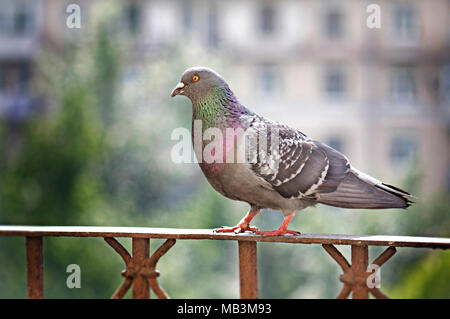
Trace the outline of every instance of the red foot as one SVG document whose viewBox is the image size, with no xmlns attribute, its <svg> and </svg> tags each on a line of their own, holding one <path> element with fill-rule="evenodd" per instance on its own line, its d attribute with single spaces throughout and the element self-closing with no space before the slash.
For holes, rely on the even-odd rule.
<svg viewBox="0 0 450 319">
<path fill-rule="evenodd" d="M 249 231 L 254 231 L 252 232 L 258 231 L 258 227 L 250 226 L 250 223 L 254 216 L 258 214 L 260 210 L 250 210 L 241 220 L 236 226 L 230 227 L 223 227 L 218 229 L 214 229 L 215 232 L 227 232 L 242 233 L 248 230 Z"/>
<path fill-rule="evenodd" d="M 218 233 L 225 232 L 233 232 L 237 234 L 238 233 L 242 233 L 248 230 L 253 232 L 258 231 L 258 228 L 254 226 L 251 226 L 247 223 L 239 223 L 238 225 L 231 227 L 224 227 L 216 229 L 213 230 Z"/>
<path fill-rule="evenodd" d="M 288 234 L 299 235 L 300 233 L 296 231 L 291 230 L 287 230 L 277 229 L 279 230 L 269 231 L 256 231 L 256 235 L 257 234 L 265 236 L 280 236 L 286 234 Z"/>
</svg>

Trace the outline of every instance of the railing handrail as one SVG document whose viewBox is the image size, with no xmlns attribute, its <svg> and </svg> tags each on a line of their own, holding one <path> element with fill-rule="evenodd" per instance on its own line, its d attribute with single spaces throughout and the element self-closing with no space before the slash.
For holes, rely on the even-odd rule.
<svg viewBox="0 0 450 319">
<path fill-rule="evenodd" d="M 346 298 L 352 293 L 353 298 L 369 298 L 369 293 L 378 298 L 388 298 L 378 288 L 367 285 L 367 280 L 373 274 L 368 270 L 369 260 L 369 246 L 389 246 L 371 263 L 380 267 L 396 253 L 396 247 L 406 247 L 450 249 L 450 238 L 378 235 L 304 234 L 266 237 L 252 233 L 235 234 L 231 233 L 216 233 L 209 229 L 152 228 L 144 227 L 108 227 L 86 226 L 46 226 L 0 225 L 0 236 L 20 236 L 26 238 L 27 272 L 27 289 L 29 298 L 44 298 L 43 237 L 54 237 L 58 236 L 73 237 L 102 237 L 122 258 L 126 267 L 122 274 L 125 278 L 121 286 L 117 289 L 111 298 L 122 298 L 132 286 L 132 298 L 149 298 L 151 288 L 159 298 L 168 298 L 167 294 L 160 286 L 157 280 L 159 273 L 156 269 L 157 261 L 175 244 L 177 239 L 233 240 L 238 242 L 240 290 L 241 298 L 258 298 L 258 290 L 257 242 L 278 242 L 302 244 L 320 244 L 342 269 L 343 273 L 338 279 L 344 284 L 337 298 Z M 132 238 L 132 251 L 131 255 L 114 237 L 125 237 Z M 344 257 L 334 245 L 351 245 L 351 263 Z M 161 238 L 167 240 L 150 256 L 150 238 Z"/>
<path fill-rule="evenodd" d="M 270 237 L 258 235 L 251 233 L 233 234 L 235 233 L 216 233 L 209 229 L 156 228 L 148 227 L 127 227 L 93 226 L 44 226 L 0 225 L 0 236 L 34 236 L 51 237 L 58 236 L 81 237 L 116 237 L 149 238 L 182 239 L 200 239 L 223 240 L 253 241 L 258 242 L 278 242 L 304 244 L 325 244 L 348 245 L 388 246 L 401 247 L 418 247 L 431 248 L 450 249 L 450 238 L 440 237 L 401 236 L 391 235 L 357 235 L 335 234 L 303 233 L 299 235 L 272 236 Z"/>
</svg>

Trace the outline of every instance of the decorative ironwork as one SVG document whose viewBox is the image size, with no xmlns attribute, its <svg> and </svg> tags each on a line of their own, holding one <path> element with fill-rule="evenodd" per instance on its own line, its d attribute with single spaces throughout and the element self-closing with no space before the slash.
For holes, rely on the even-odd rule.
<svg viewBox="0 0 450 319">
<path fill-rule="evenodd" d="M 150 258 L 148 257 L 150 240 L 147 238 L 133 238 L 132 246 L 133 256 L 131 256 L 125 248 L 113 237 L 105 237 L 104 239 L 122 258 L 125 264 L 126 268 L 122 273 L 125 278 L 122 284 L 111 297 L 117 299 L 123 298 L 133 283 L 133 298 L 150 298 L 149 288 L 154 291 L 157 297 L 161 299 L 168 299 L 169 297 L 165 291 L 160 286 L 157 280 L 160 274 L 156 269 L 156 265 L 159 260 L 175 243 L 176 239 L 167 239 L 165 243 L 158 248 Z"/>
<path fill-rule="evenodd" d="M 337 248 L 330 244 L 323 244 L 322 246 L 326 251 L 339 265 L 342 269 L 344 273 L 340 276 L 340 280 L 344 285 L 337 298 L 342 299 L 347 298 L 353 291 L 353 298 L 369 298 L 369 291 L 377 299 L 389 298 L 376 287 L 370 287 L 367 282 L 368 278 L 373 273 L 367 271 L 368 267 L 368 245 L 363 245 L 359 246 L 355 245 L 351 245 L 352 265 L 347 261 Z M 390 246 L 378 257 L 371 263 L 380 267 L 396 253 L 396 248 L 391 246 Z"/>
<path fill-rule="evenodd" d="M 231 233 L 215 233 L 211 230 L 201 229 L 179 229 L 135 227 L 51 226 L 0 226 L 0 236 L 22 236 L 26 238 L 28 298 L 43 298 L 43 284 L 44 280 L 43 263 L 43 237 L 56 236 L 85 237 L 102 237 L 121 257 L 125 264 L 126 268 L 122 273 L 124 280 L 120 287 L 113 294 L 112 298 L 122 298 L 132 286 L 132 298 L 150 298 L 150 289 L 160 298 L 168 298 L 167 294 L 160 286 L 157 280 L 159 273 L 156 269 L 157 262 L 175 243 L 176 239 L 191 239 L 234 240 L 238 242 L 239 262 L 240 294 L 241 298 L 258 298 L 257 242 L 280 242 L 296 244 L 321 244 L 326 251 L 339 265 L 344 272 L 340 277 L 343 287 L 337 298 L 346 298 L 352 293 L 352 298 L 369 298 L 369 293 L 378 298 L 388 298 L 378 288 L 369 286 L 366 281 L 372 273 L 368 271 L 368 246 L 389 246 L 386 250 L 371 263 L 380 267 L 396 253 L 396 247 L 413 247 L 450 249 L 450 238 L 415 237 L 407 236 L 308 234 L 304 234 L 293 236 L 277 236 L 273 237 L 259 236 L 252 233 L 235 234 Z M 351 265 L 343 256 L 334 245 L 351 245 Z M 150 256 L 150 238 L 168 239 Z M 132 256 L 115 238 L 117 237 L 132 238 Z"/>
</svg>

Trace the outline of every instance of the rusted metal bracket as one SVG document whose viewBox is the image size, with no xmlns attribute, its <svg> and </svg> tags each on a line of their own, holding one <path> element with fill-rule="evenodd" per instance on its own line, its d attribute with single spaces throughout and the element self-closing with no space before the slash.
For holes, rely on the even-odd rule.
<svg viewBox="0 0 450 319">
<path fill-rule="evenodd" d="M 121 273 L 125 278 L 123 283 L 112 296 L 113 299 L 121 299 L 133 284 L 132 297 L 135 298 L 144 299 L 150 297 L 150 290 L 151 288 L 159 299 L 168 299 L 169 297 L 163 289 L 159 285 L 157 278 L 160 274 L 156 269 L 156 265 L 159 260 L 175 243 L 176 239 L 167 239 L 154 253 L 151 257 L 149 257 L 150 245 L 150 238 L 132 238 L 132 248 L 133 256 L 131 256 L 125 248 L 113 237 L 104 237 L 104 239 L 122 258 L 127 268 Z"/>
<path fill-rule="evenodd" d="M 258 273 L 257 250 L 257 243 L 248 241 L 238 241 L 239 266 L 240 288 L 240 297 L 243 299 L 258 299 Z"/>
<path fill-rule="evenodd" d="M 376 287 L 371 287 L 367 284 L 368 278 L 374 273 L 367 272 L 368 264 L 368 245 L 351 245 L 352 249 L 351 253 L 352 257 L 352 266 L 349 263 L 336 247 L 331 244 L 323 244 L 322 246 L 327 252 L 339 265 L 342 269 L 344 273 L 340 276 L 340 280 L 344 285 L 337 298 L 342 299 L 347 298 L 352 291 L 353 298 L 369 298 L 369 292 L 377 299 L 389 298 Z M 396 253 L 396 247 L 390 246 L 379 256 L 371 263 L 380 267 Z"/>
<path fill-rule="evenodd" d="M 40 299 L 44 298 L 44 280 L 43 257 L 43 238 L 40 236 L 27 236 L 26 239 L 27 272 L 27 294 L 28 298 L 33 299 Z"/>
<path fill-rule="evenodd" d="M 406 247 L 444 249 L 450 249 L 450 238 L 372 235 L 303 234 L 299 236 L 256 236 L 248 234 L 216 233 L 208 229 L 180 229 L 137 227 L 60 226 L 42 226 L 0 225 L 0 236 L 17 236 L 26 237 L 27 277 L 28 298 L 44 298 L 43 243 L 43 237 L 102 237 L 121 256 L 126 265 L 126 269 L 123 273 L 124 281 L 114 294 L 112 298 L 122 298 L 133 285 L 133 298 L 149 298 L 151 288 L 159 298 L 167 298 L 167 295 L 158 284 L 157 279 L 159 274 L 156 268 L 156 264 L 160 257 L 166 253 L 174 243 L 176 239 L 190 239 L 229 240 L 238 241 L 239 249 L 239 269 L 241 298 L 258 298 L 257 242 L 278 242 L 304 244 L 322 244 L 324 248 L 334 259 L 344 271 L 340 278 L 344 285 L 338 298 L 346 298 L 353 292 L 353 298 L 368 298 L 370 293 L 377 298 L 388 298 L 378 289 L 369 287 L 368 283 L 373 283 L 369 277 L 372 273 L 368 272 L 368 246 L 390 246 L 372 263 L 381 266 L 396 253 L 396 247 Z M 347 261 L 333 245 L 352 245 L 352 265 Z M 150 238 L 169 239 L 149 258 Z M 133 244 L 132 257 L 128 252 L 114 237 L 132 238 Z"/>
</svg>

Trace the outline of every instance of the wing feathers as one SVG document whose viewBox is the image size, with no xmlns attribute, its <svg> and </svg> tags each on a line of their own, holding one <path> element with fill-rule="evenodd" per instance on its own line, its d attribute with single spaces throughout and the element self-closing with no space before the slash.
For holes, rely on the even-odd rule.
<svg viewBox="0 0 450 319">
<path fill-rule="evenodd" d="M 374 179 L 362 179 L 352 170 L 334 192 L 319 195 L 318 202 L 329 205 L 346 208 L 365 208 L 369 209 L 382 208 L 405 208 L 410 206 L 411 202 L 407 197 L 407 193 L 389 189 L 380 182 L 375 184 L 368 181 L 377 181 Z"/>
<path fill-rule="evenodd" d="M 307 198 L 328 205 L 346 208 L 407 208 L 411 202 L 408 198 L 412 197 L 410 194 L 396 187 L 384 183 L 351 167 L 346 157 L 341 153 L 322 143 L 308 139 L 303 133 L 279 124 L 276 128 L 279 134 L 279 151 L 264 154 L 258 153 L 256 162 L 250 164 L 255 174 L 267 181 L 275 191 L 287 199 L 298 199 Z M 271 122 L 263 124 L 259 122 L 253 127 L 258 130 L 265 125 L 277 125 Z M 267 169 L 275 167 L 277 169 Z"/>
</svg>

